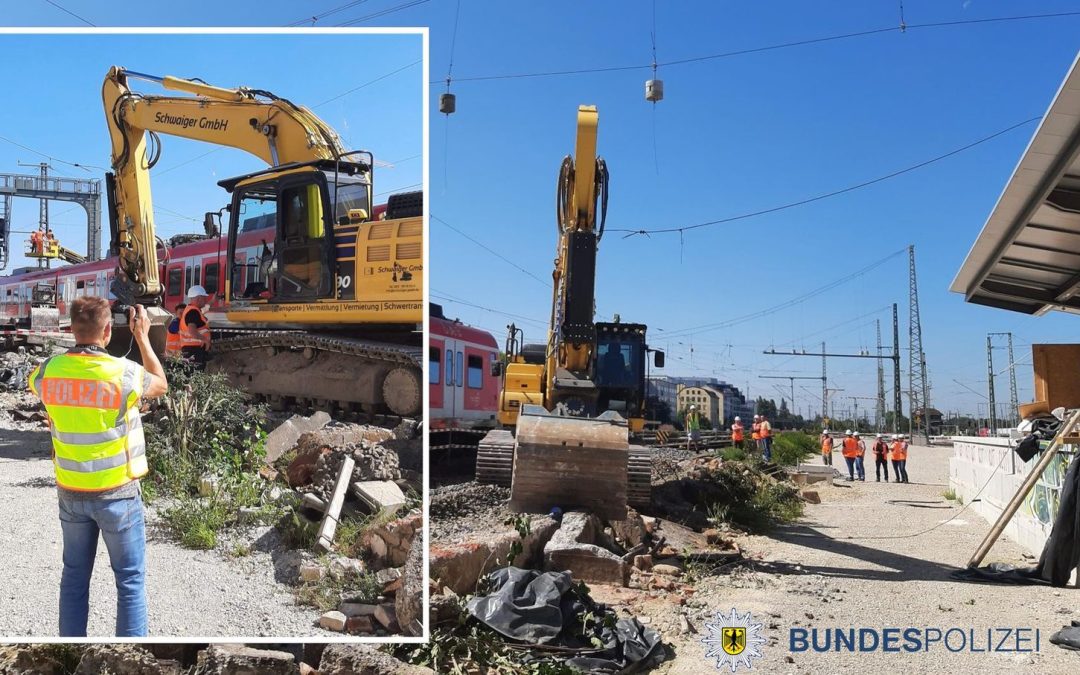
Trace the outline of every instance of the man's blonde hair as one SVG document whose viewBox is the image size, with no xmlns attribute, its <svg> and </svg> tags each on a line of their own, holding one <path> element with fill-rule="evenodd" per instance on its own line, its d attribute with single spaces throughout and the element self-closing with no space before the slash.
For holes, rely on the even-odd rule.
<svg viewBox="0 0 1080 675">
<path fill-rule="evenodd" d="M 71 330 L 78 338 L 97 338 L 101 336 L 105 328 L 111 320 L 111 309 L 108 300 L 94 296 L 84 296 L 73 301 L 70 310 Z"/>
</svg>

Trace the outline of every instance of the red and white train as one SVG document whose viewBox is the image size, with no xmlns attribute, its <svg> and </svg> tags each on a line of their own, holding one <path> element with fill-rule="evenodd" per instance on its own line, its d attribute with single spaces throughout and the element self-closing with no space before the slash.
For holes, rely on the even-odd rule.
<svg viewBox="0 0 1080 675">
<path fill-rule="evenodd" d="M 488 332 L 445 318 L 439 305 L 430 303 L 429 370 L 429 389 L 431 441 L 431 449 L 473 448 L 486 431 L 495 427 L 501 377 L 492 374 L 492 365 L 497 361 L 499 351 L 495 338 Z"/>
</svg>

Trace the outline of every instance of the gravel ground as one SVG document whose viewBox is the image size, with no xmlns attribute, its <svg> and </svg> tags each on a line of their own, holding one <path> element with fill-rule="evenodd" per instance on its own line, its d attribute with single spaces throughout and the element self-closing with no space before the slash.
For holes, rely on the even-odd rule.
<svg viewBox="0 0 1080 675">
<path fill-rule="evenodd" d="M 708 631 L 702 624 L 718 611 L 752 611 L 755 621 L 764 623 L 763 659 L 754 659 L 754 671 L 790 673 L 864 673 L 909 672 L 953 674 L 999 672 L 1032 673 L 1080 673 L 1080 654 L 1049 644 L 1049 636 L 1072 619 L 1080 619 L 1080 590 L 1073 587 L 983 585 L 953 581 L 948 574 L 965 565 L 990 525 L 970 509 L 932 532 L 904 539 L 850 539 L 919 532 L 955 515 L 961 508 L 941 496 L 947 487 L 949 447 L 913 447 L 909 458 L 911 484 L 873 483 L 872 467 L 866 483 L 815 484 L 822 497 L 821 505 L 808 505 L 803 520 L 773 533 L 772 537 L 750 536 L 739 540 L 746 554 L 757 561 L 728 575 L 710 577 L 698 583 L 685 609 L 698 635 L 678 635 L 678 607 L 665 598 L 645 599 L 632 610 L 650 617 L 650 621 L 676 649 L 676 658 L 654 672 L 672 674 L 712 672 L 699 639 Z M 927 653 L 790 653 L 787 646 L 790 627 L 845 628 L 899 626 L 981 629 L 1009 626 L 1041 629 L 1041 651 L 1036 654 L 950 653 L 940 648 Z M 985 561 L 1030 564 L 1017 544 L 1002 538 Z"/>
<path fill-rule="evenodd" d="M 151 636 L 190 637 L 337 636 L 317 627 L 318 610 L 296 605 L 289 587 L 281 583 L 297 565 L 293 554 L 282 551 L 271 528 L 254 528 L 228 536 L 222 548 L 229 550 L 238 542 L 251 543 L 251 555 L 230 559 L 218 551 L 191 551 L 167 540 L 151 507 L 148 514 L 147 583 Z M 14 422 L 7 411 L 31 402 L 29 395 L 0 391 L 0 513 L 0 566 L 8 580 L 0 594 L 0 637 L 56 636 L 62 546 L 48 432 L 39 424 Z M 114 633 L 116 591 L 104 544 L 100 542 L 91 589 L 89 636 L 108 636 Z"/>
<path fill-rule="evenodd" d="M 502 532 L 510 528 L 504 522 L 513 515 L 506 505 L 511 492 L 508 488 L 471 482 L 444 486 L 431 490 L 429 505 L 430 527 L 430 544 L 447 545 L 460 542 L 473 537 L 478 533 Z"/>
</svg>

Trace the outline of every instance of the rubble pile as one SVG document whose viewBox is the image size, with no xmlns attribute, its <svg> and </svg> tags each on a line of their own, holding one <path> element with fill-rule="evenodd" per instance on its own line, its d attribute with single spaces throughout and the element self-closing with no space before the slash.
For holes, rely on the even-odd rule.
<svg viewBox="0 0 1080 675">
<path fill-rule="evenodd" d="M 0 353 L 0 389 L 22 391 L 28 388 L 27 382 L 30 373 L 44 358 L 29 353 L 21 346 L 17 351 Z"/>
<path fill-rule="evenodd" d="M 426 675 L 434 671 L 401 662 L 371 646 L 348 644 L 270 645 L 208 644 L 12 644 L 0 646 L 0 673 L 7 675 L 142 675 L 179 675 L 194 672 L 204 675 L 345 675 Z"/>
<path fill-rule="evenodd" d="M 262 475 L 271 480 L 283 474 L 297 505 L 293 517 L 310 529 L 318 528 L 316 548 L 330 554 L 323 558 L 306 552 L 295 573 L 300 589 L 324 588 L 320 605 L 326 607 L 326 593 L 336 593 L 341 602 L 318 618 L 318 624 L 326 630 L 357 635 L 423 635 L 421 604 L 423 578 L 422 511 L 410 508 L 407 493 L 422 490 L 418 474 L 402 470 L 394 444 L 415 442 L 416 424 L 390 429 L 369 425 L 332 423 L 327 416 L 317 414 L 310 417 L 293 416 L 268 435 L 268 458 L 272 447 L 278 468 Z M 349 519 L 366 523 L 355 541 L 334 542 L 340 523 Z"/>
</svg>

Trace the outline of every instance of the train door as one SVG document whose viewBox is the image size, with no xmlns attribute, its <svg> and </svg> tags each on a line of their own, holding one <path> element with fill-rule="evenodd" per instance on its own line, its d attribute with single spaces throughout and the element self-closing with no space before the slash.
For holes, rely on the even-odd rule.
<svg viewBox="0 0 1080 675">
<path fill-rule="evenodd" d="M 173 262 L 168 265 L 164 278 L 165 284 L 165 306 L 167 310 L 174 311 L 176 306 L 182 302 L 185 294 L 184 281 L 184 262 Z"/>
<path fill-rule="evenodd" d="M 202 284 L 211 300 L 210 308 L 215 308 L 219 306 L 218 296 L 220 281 L 220 272 L 221 266 L 218 257 L 215 255 L 202 258 Z"/>
<path fill-rule="evenodd" d="M 443 410 L 444 400 L 442 362 L 442 354 L 444 346 L 444 341 L 432 337 L 429 342 L 429 399 L 431 412 L 433 417 L 445 417 Z"/>
<path fill-rule="evenodd" d="M 464 350 L 464 358 L 465 380 L 463 390 L 463 407 L 465 416 L 474 417 L 481 411 L 490 410 L 493 406 L 491 382 L 494 379 L 491 374 L 491 365 L 490 353 L 477 348 L 466 346 Z"/>
</svg>

